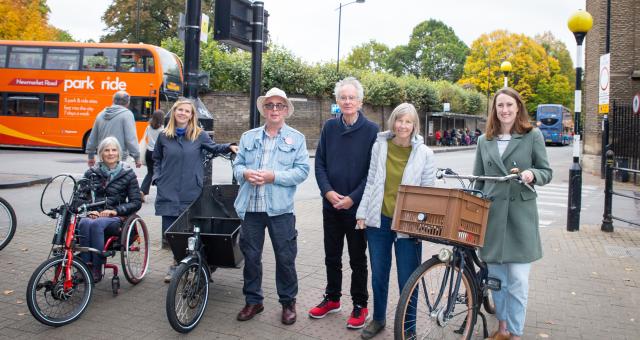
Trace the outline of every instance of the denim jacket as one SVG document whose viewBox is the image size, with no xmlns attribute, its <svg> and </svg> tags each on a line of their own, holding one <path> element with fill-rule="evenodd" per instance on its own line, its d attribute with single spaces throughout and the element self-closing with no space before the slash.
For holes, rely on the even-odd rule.
<svg viewBox="0 0 640 340">
<path fill-rule="evenodd" d="M 274 182 L 265 184 L 265 189 L 267 213 L 270 217 L 293 212 L 293 202 L 297 186 L 308 177 L 309 169 L 309 158 L 304 135 L 298 131 L 285 124 L 280 130 L 268 164 L 263 164 L 262 168 L 274 171 L 275 177 Z M 235 209 L 239 217 L 243 219 L 248 206 L 251 193 L 254 188 L 243 176 L 244 171 L 248 169 L 257 170 L 263 153 L 263 145 L 262 140 L 264 132 L 264 126 L 244 132 L 240 140 L 239 149 L 234 164 L 234 175 L 240 186 L 238 194 L 234 204 Z"/>
</svg>

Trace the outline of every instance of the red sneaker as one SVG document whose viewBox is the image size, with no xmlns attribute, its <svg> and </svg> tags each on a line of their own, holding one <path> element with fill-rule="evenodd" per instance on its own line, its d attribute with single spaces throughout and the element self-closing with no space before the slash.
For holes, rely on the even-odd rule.
<svg viewBox="0 0 640 340">
<path fill-rule="evenodd" d="M 362 307 L 358 305 L 354 305 L 353 311 L 350 316 L 347 322 L 347 328 L 354 329 L 359 329 L 364 327 L 365 323 L 369 317 L 368 310 L 366 307 Z"/>
<path fill-rule="evenodd" d="M 309 316 L 317 319 L 324 318 L 327 314 L 332 313 L 338 312 L 341 310 L 340 301 L 330 301 L 326 295 L 321 303 L 309 311 Z"/>
</svg>

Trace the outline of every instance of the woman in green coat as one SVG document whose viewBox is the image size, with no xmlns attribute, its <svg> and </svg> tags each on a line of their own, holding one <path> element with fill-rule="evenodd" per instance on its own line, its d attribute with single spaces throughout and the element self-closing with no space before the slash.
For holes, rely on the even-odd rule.
<svg viewBox="0 0 640 340">
<path fill-rule="evenodd" d="M 503 183 L 483 182 L 476 183 L 476 188 L 485 192 L 492 201 L 488 220 L 484 246 L 480 251 L 481 258 L 489 264 L 489 276 L 502 280 L 501 290 L 493 292 L 493 298 L 496 305 L 496 313 L 499 323 L 499 328 L 493 335 L 493 339 L 520 339 L 523 333 L 528 293 L 528 278 L 532 262 L 542 258 L 542 250 L 539 232 L 536 193 L 518 182 L 512 181 Z M 485 134 L 479 138 L 474 167 L 474 175 L 495 176 L 504 176 L 519 170 L 523 182 L 532 185 L 544 185 L 552 179 L 552 172 L 547 157 L 544 140 L 540 131 L 531 126 L 526 108 L 518 92 L 511 88 L 503 87 L 495 95 Z"/>
</svg>

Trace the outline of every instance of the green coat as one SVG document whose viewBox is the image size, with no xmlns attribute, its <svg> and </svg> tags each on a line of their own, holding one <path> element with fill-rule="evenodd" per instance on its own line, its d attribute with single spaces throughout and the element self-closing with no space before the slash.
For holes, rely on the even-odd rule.
<svg viewBox="0 0 640 340">
<path fill-rule="evenodd" d="M 481 258 L 488 263 L 528 263 L 539 259 L 543 256 L 539 232 L 538 215 L 536 200 L 537 194 L 516 181 L 501 182 L 476 182 L 475 188 L 483 191 L 492 201 L 490 209 L 484 246 L 480 251 Z M 499 155 L 496 139 L 487 140 L 485 134 L 479 138 L 473 172 L 474 175 L 498 176 L 509 175 L 509 169 L 517 167 L 522 171 L 529 170 L 533 172 L 536 186 L 549 183 L 552 178 L 552 170 L 549 165 L 543 137 L 541 132 L 535 128 L 528 133 L 521 135 L 516 133 L 512 134 L 512 138 L 502 156 Z"/>
</svg>

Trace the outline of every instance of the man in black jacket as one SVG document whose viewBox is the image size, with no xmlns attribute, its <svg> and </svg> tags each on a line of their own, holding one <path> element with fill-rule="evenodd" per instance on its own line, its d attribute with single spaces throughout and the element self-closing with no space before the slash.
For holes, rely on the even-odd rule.
<svg viewBox="0 0 640 340">
<path fill-rule="evenodd" d="M 368 316 L 367 302 L 368 298 L 367 281 L 368 274 L 367 265 L 365 231 L 355 229 L 356 221 L 355 214 L 365 188 L 371 155 L 371 149 L 379 129 L 377 125 L 366 118 L 361 110 L 364 91 L 359 81 L 351 76 L 340 81 L 336 85 L 334 93 L 341 112 L 334 118 L 327 121 L 323 127 L 315 159 L 315 176 L 323 198 L 323 220 L 325 260 L 327 275 L 327 284 L 324 299 L 320 304 L 309 311 L 310 318 L 322 318 L 329 313 L 341 310 L 340 302 L 342 277 L 342 254 L 346 236 L 352 273 L 350 293 L 352 297 L 354 307 L 346 326 L 353 329 L 362 328 Z"/>
</svg>

